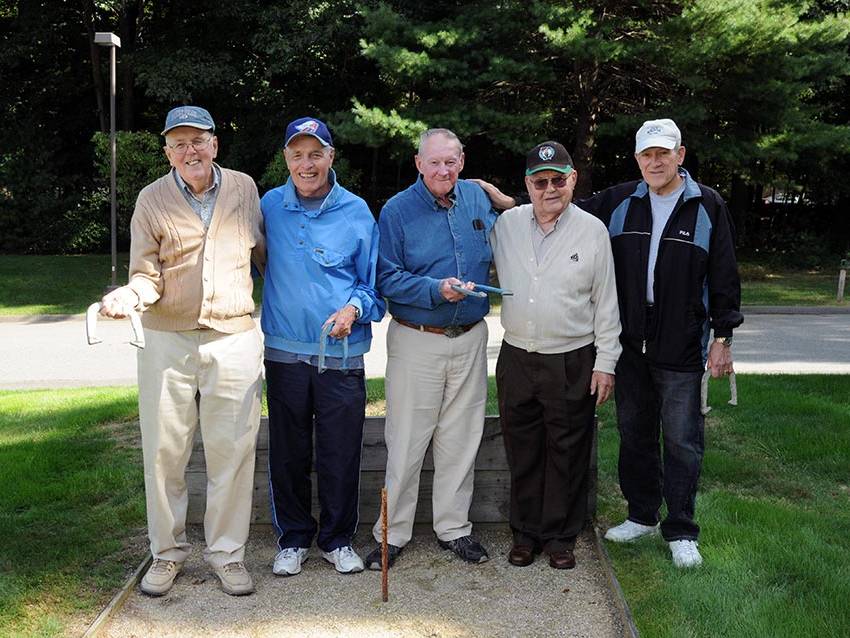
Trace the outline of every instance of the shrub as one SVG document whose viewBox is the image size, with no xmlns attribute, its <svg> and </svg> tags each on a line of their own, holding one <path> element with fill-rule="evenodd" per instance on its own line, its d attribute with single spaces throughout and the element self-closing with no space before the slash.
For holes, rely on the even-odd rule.
<svg viewBox="0 0 850 638">
<path fill-rule="evenodd" d="M 129 246 L 129 224 L 138 194 L 143 187 L 159 178 L 169 170 L 169 164 L 162 150 L 160 137 L 153 133 L 143 132 L 117 132 L 116 137 L 117 226 L 119 248 Z M 79 234 L 89 232 L 93 229 L 92 222 L 105 219 L 108 228 L 110 224 L 110 169 L 111 165 L 109 135 L 105 133 L 96 132 L 92 139 L 95 151 L 95 163 L 99 177 L 97 187 L 90 195 L 88 201 L 92 208 L 90 220 L 79 219 L 83 226 L 79 226 L 73 236 L 79 238 Z"/>
</svg>

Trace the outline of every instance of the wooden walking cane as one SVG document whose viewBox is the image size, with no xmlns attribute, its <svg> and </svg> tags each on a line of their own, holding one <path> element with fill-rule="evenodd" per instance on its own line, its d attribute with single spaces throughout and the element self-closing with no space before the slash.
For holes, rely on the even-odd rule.
<svg viewBox="0 0 850 638">
<path fill-rule="evenodd" d="M 381 553 L 382 589 L 382 602 L 388 602 L 388 525 L 387 500 L 387 492 L 384 486 L 381 491 L 381 526 L 382 530 Z"/>
</svg>

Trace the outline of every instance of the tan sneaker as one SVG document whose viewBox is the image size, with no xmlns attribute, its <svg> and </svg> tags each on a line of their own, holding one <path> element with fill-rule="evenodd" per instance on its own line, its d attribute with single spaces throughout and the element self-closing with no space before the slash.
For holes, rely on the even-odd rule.
<svg viewBox="0 0 850 638">
<path fill-rule="evenodd" d="M 215 573 L 221 581 L 222 590 L 226 593 L 234 596 L 247 595 L 254 592 L 254 585 L 252 579 L 243 562 L 232 562 L 219 567 L 213 568 Z"/>
<path fill-rule="evenodd" d="M 172 586 L 175 579 L 183 567 L 183 563 L 174 561 L 159 559 L 154 559 L 152 564 L 140 582 L 140 590 L 144 593 L 151 596 L 161 596 L 168 592 Z"/>
</svg>

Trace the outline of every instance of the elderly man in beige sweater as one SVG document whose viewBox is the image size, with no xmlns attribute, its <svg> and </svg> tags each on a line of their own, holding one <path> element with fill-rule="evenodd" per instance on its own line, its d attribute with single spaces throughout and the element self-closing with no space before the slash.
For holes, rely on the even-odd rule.
<svg viewBox="0 0 850 638">
<path fill-rule="evenodd" d="M 198 424 L 203 438 L 208 481 L 204 527 L 207 546 L 204 555 L 228 595 L 250 594 L 255 588 L 243 562 L 251 511 L 256 438 L 259 425 L 262 384 L 262 340 L 253 320 L 251 261 L 263 272 L 265 247 L 257 189 L 250 176 L 215 165 L 218 148 L 213 119 L 205 109 L 187 105 L 170 110 L 162 133 L 171 171 L 140 191 L 132 219 L 129 283 L 104 296 L 101 313 L 118 319 L 132 309 L 142 312 L 146 347 L 138 353 L 139 407 L 150 549 L 154 560 L 139 586 L 144 593 L 155 596 L 166 594 L 190 552 L 185 530 L 188 494 L 184 475 Z"/>
<path fill-rule="evenodd" d="M 613 391 L 615 366 L 621 351 L 618 339 L 620 327 L 612 254 L 606 226 L 571 202 L 577 173 L 564 146 L 551 140 L 535 147 L 527 154 L 525 183 L 532 203 L 507 210 L 501 215 L 489 237 L 501 286 L 514 292 L 502 300 L 501 319 L 505 332 L 496 371 L 502 429 L 511 476 L 510 522 L 514 541 L 508 559 L 514 566 L 529 566 L 540 551 L 548 553 L 550 567 L 567 570 L 575 566 L 574 545 L 585 522 L 595 406 L 607 400 Z"/>
</svg>

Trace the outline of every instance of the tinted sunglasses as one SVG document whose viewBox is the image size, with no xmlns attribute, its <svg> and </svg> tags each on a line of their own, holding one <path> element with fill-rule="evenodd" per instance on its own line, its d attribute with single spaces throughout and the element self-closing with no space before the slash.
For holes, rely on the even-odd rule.
<svg viewBox="0 0 850 638">
<path fill-rule="evenodd" d="M 560 175 L 549 178 L 535 179 L 531 180 L 533 188 L 538 191 L 543 191 L 547 189 L 550 182 L 555 189 L 563 188 L 566 184 L 569 176 L 564 175 Z"/>
</svg>

